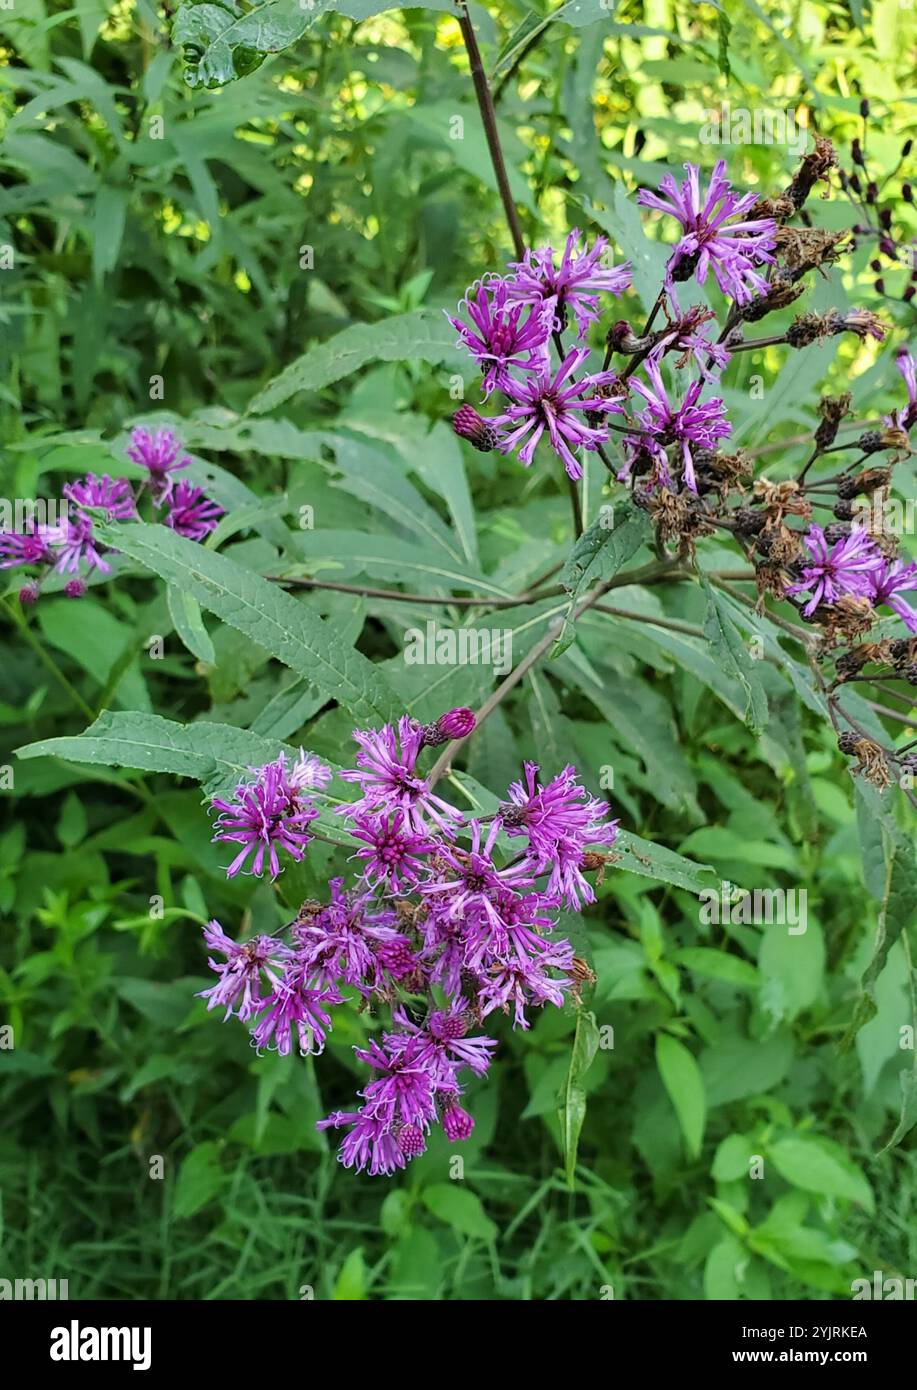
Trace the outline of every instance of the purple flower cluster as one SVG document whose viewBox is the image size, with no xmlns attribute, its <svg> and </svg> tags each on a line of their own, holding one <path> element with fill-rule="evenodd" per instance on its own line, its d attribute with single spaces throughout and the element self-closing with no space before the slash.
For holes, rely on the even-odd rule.
<svg viewBox="0 0 917 1390">
<path fill-rule="evenodd" d="M 561 351 L 558 365 L 551 365 L 551 338 L 561 350 L 562 336 L 572 316 L 581 344 L 590 325 L 598 319 L 598 297 L 600 293 L 620 294 L 631 284 L 631 265 L 608 266 L 602 263 L 608 240 L 599 236 L 589 250 L 582 250 L 582 233 L 571 231 L 559 260 L 552 247 L 527 252 L 522 262 L 509 263 L 507 278 L 492 276 L 473 285 L 459 305 L 471 322 L 448 316 L 483 373 L 482 392 L 485 399 L 498 388 L 508 400 L 506 411 L 486 421 L 468 406 L 459 409 L 453 421 L 456 431 L 480 448 L 496 448 L 506 455 L 521 445 L 518 457 L 529 467 L 539 440 L 545 436 L 571 478 L 578 479 L 583 470 L 574 450 L 593 451 L 609 439 L 602 417 L 624 409 L 614 394 L 619 384 L 615 372 L 603 371 L 576 377 L 590 355 L 584 346 Z"/>
<path fill-rule="evenodd" d="M 830 545 L 822 527 L 812 524 L 802 539 L 811 561 L 803 564 L 800 579 L 787 587 L 787 594 L 809 593 L 810 597 L 802 609 L 806 616 L 811 616 L 820 605 L 833 605 L 844 596 L 866 598 L 873 607 L 887 606 L 901 618 L 911 632 L 917 632 L 917 613 L 899 594 L 917 588 L 917 563 L 906 563 L 899 559 L 891 561 L 884 555 L 868 532 L 863 527 L 854 527 L 849 534 Z"/>
<path fill-rule="evenodd" d="M 0 532 L 0 568 L 31 567 L 40 571 L 19 590 L 22 603 L 34 603 L 40 595 L 42 581 L 52 572 L 71 575 L 63 591 L 70 597 L 81 597 L 87 588 L 80 572 L 109 574 L 112 569 L 105 556 L 116 553 L 98 540 L 88 508 L 103 509 L 111 520 L 128 521 L 138 518 L 137 504 L 143 491 L 148 488 L 155 508 L 168 506 L 164 524 L 187 538 L 200 542 L 214 529 L 224 510 L 186 479 L 175 483 L 171 474 L 192 462 L 171 430 L 162 430 L 153 434 L 143 428 L 134 429 L 127 455 L 148 470 L 149 476 L 135 493 L 129 479 L 91 474 L 62 488 L 68 507 L 54 525 L 31 522 L 23 532 Z"/>
<path fill-rule="evenodd" d="M 602 452 L 609 441 L 609 415 L 630 416 L 623 427 L 621 480 L 646 474 L 645 488 L 698 491 L 692 449 L 712 450 L 731 430 L 721 398 L 699 400 L 705 385 L 716 378 L 731 358 L 727 346 L 704 333 L 704 325 L 715 316 L 708 309 L 679 307 L 675 286 L 693 275 L 702 284 L 711 268 L 721 289 L 741 307 L 769 287 L 756 267 L 774 265 L 775 224 L 772 218 L 747 218 L 758 196 L 733 193 L 720 160 L 702 193 L 699 168 L 691 165 L 681 187 L 667 174 L 660 194 L 641 191 L 638 202 L 677 217 L 683 233 L 670 257 L 657 309 L 666 316 L 667 327 L 638 340 L 624 319 L 610 329 L 608 345 L 634 354 L 631 370 L 620 375 L 613 371 L 583 372 L 590 353 L 583 342 L 597 318 L 600 294 L 619 295 L 631 285 L 631 265 L 604 266 L 605 237 L 584 250 L 581 232 L 571 231 L 559 259 L 552 246 L 528 251 L 522 261 L 510 263 L 506 278 L 490 277 L 475 284 L 459 306 L 470 321 L 449 317 L 464 344 L 481 368 L 484 399 L 497 389 L 508 399 L 504 411 L 486 419 L 466 403 L 453 416 L 454 430 L 481 451 L 517 452 L 521 463 L 530 466 L 538 443 L 544 438 L 575 482 L 583 473 L 578 451 Z M 661 361 L 671 353 L 678 370 L 694 362 L 700 378 L 673 392 L 662 380 Z M 572 322 L 580 345 L 567 349 L 562 335 Z M 639 411 L 631 407 L 632 391 L 648 403 Z M 558 362 L 550 361 L 552 339 Z M 633 372 L 641 365 L 646 381 Z"/>
<path fill-rule="evenodd" d="M 288 1052 L 296 1041 L 302 1053 L 321 1051 L 331 1027 L 329 1009 L 351 993 L 376 1013 L 383 1004 L 391 1008 L 391 1024 L 354 1052 L 370 1073 L 353 1110 L 334 1112 L 318 1127 L 346 1130 L 338 1153 L 342 1164 L 372 1173 L 392 1173 L 425 1150 L 431 1130 L 439 1125 L 450 1142 L 469 1138 L 475 1122 L 463 1105 L 464 1074 L 485 1075 L 497 1041 L 474 1030 L 495 1010 L 512 1015 L 513 1027 L 529 1028 L 528 1009 L 562 1005 L 574 987 L 577 970 L 571 943 L 554 935 L 557 910 L 576 909 L 596 896 L 584 874 L 603 865 L 618 832 L 606 803 L 589 795 L 571 766 L 543 785 L 532 762 L 492 816 L 467 818 L 434 790 L 418 764 L 425 749 L 468 734 L 475 725 L 471 710 L 458 709 L 425 726 L 404 715 L 395 726 L 355 731 L 357 766 L 339 774 L 360 796 L 335 808 L 353 839 L 356 874 L 349 886 L 341 876 L 330 881 L 328 902 L 305 902 L 289 927 L 289 941 L 262 936 L 238 945 L 213 921 L 205 932 L 206 945 L 225 959 L 209 963 L 220 979 L 202 997 L 249 1025 L 254 1046 Z M 283 754 L 239 786 L 232 801 L 216 800 L 215 840 L 232 840 L 243 847 L 226 872 L 236 874 L 251 855 L 252 873 L 279 871 L 278 850 L 300 860 L 319 810 L 331 773 L 317 758 L 302 754 L 291 767 Z"/>
</svg>

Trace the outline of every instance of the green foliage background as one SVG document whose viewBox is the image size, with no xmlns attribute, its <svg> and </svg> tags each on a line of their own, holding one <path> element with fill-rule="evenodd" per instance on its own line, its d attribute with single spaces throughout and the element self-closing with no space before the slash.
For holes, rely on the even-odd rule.
<svg viewBox="0 0 917 1390">
<path fill-rule="evenodd" d="M 362 653 L 380 673 L 358 695 L 370 710 L 392 693 L 420 718 L 484 698 L 492 681 L 479 667 L 418 672 L 400 659 L 404 631 L 430 616 L 421 607 L 322 591 L 297 600 L 306 627 L 292 675 L 270 643 L 198 611 L 177 569 L 160 584 L 126 546 L 119 577 L 75 604 L 51 595 L 23 626 L 11 575 L 2 608 L 0 762 L 16 771 L 0 805 L 0 997 L 17 1046 L 0 1052 L 0 1276 L 68 1278 L 74 1297 L 317 1298 L 580 1299 L 798 1297 L 848 1296 L 853 1277 L 917 1273 L 914 1051 L 900 1048 L 900 1028 L 915 1025 L 913 831 L 849 778 L 826 723 L 765 663 L 761 676 L 770 711 L 762 734 L 746 727 L 741 689 L 705 641 L 593 613 L 563 656 L 533 672 L 474 739 L 454 795 L 499 794 L 527 756 L 552 769 L 574 760 L 596 792 L 609 765 L 622 826 L 654 845 L 606 874 L 597 908 L 569 926 L 588 947 L 599 980 L 587 1014 L 550 1011 L 523 1037 L 502 1026 L 498 1062 L 471 1102 L 478 1121 L 459 1183 L 440 1145 L 392 1182 L 343 1172 L 313 1122 L 348 1101 L 356 1080 L 351 1050 L 372 1023 L 343 1008 L 322 1062 L 253 1057 L 242 1028 L 221 1025 L 191 996 L 206 983 L 199 925 L 211 915 L 242 931 L 274 928 L 278 906 L 268 885 L 225 879 L 196 783 L 225 781 L 261 737 L 345 760 L 354 702 L 330 710 L 308 643 L 319 616 L 333 625 L 341 667 Z M 325 578 L 416 590 L 518 592 L 569 551 L 567 491 L 544 459 L 531 469 L 465 449 L 448 428 L 457 374 L 477 390 L 442 315 L 474 277 L 504 266 L 510 250 L 451 5 L 349 18 L 322 5 L 292 47 L 260 63 L 246 47 L 200 60 L 201 5 L 171 16 L 147 3 L 21 1 L 0 12 L 0 240 L 16 252 L 0 279 L 3 496 L 53 496 L 69 475 L 131 471 L 123 452 L 131 424 L 173 424 L 195 456 L 195 474 L 230 512 L 218 535 L 222 553 L 254 577 L 298 561 Z M 793 159 L 781 145 L 705 148 L 698 135 L 713 106 L 801 110 L 843 150 L 861 130 L 860 98 L 873 100 L 869 157 L 890 175 L 914 123 L 915 14 L 892 0 L 868 4 L 580 0 L 546 19 L 547 5 L 473 6 L 527 239 L 539 243 L 576 225 L 608 231 L 639 269 L 625 312 L 637 324 L 653 299 L 665 250 L 642 239 L 632 192 L 689 160 L 726 155 L 735 182 L 767 192 L 785 184 Z M 811 430 L 819 382 L 853 391 L 855 408 L 879 412 L 896 402 L 890 355 L 843 340 L 784 366 L 785 348 L 741 356 L 723 392 L 745 446 Z M 809 930 L 699 923 L 694 891 L 720 881 L 808 890 Z M 914 313 L 898 301 L 908 270 L 892 268 L 879 295 L 868 241 L 814 290 L 814 307 L 865 303 L 908 334 Z M 159 717 L 192 727 L 150 772 L 114 770 L 113 737 L 163 738 Z M 703 623 L 704 597 L 695 585 L 625 590 L 629 609 Z M 334 861 L 327 845 L 279 881 L 286 906 L 320 890 Z M 564 1174 L 559 1119 L 586 1100 L 576 1173 Z M 544 608 L 509 611 L 519 657 L 545 620 Z M 848 227 L 851 208 L 838 195 L 811 208 L 825 226 Z M 894 175 L 888 189 L 903 242 L 917 232 Z M 798 468 L 799 450 L 769 454 L 769 477 Z M 97 752 L 76 738 L 105 709 Z M 587 521 L 610 495 L 588 479 Z M 764 1157 L 765 1179 L 748 1181 L 749 1156 Z"/>
</svg>

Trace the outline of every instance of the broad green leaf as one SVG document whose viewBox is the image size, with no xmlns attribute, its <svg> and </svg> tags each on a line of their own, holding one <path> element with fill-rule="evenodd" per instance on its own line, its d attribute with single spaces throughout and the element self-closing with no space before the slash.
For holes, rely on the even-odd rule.
<svg viewBox="0 0 917 1390">
<path fill-rule="evenodd" d="M 487 597 L 511 597 L 510 591 L 470 569 L 451 561 L 441 553 L 416 546 L 409 546 L 390 536 L 365 534 L 361 532 L 316 530 L 293 535 L 291 544 L 309 565 L 311 573 L 322 570 L 328 578 L 363 573 L 386 582 L 388 588 L 394 583 L 409 583 L 416 592 L 427 591 L 431 588 L 475 592 Z M 337 576 L 330 572 L 336 569 L 340 572 Z"/>
<path fill-rule="evenodd" d="M 456 1182 L 435 1184 L 425 1189 L 422 1194 L 424 1203 L 435 1216 L 461 1234 L 491 1242 L 497 1236 L 497 1228 L 486 1214 L 478 1197 L 464 1185 Z"/>
<path fill-rule="evenodd" d="M 97 528 L 105 540 L 170 583 L 180 586 L 205 608 L 248 637 L 349 711 L 357 719 L 372 722 L 384 721 L 397 713 L 398 700 L 376 667 L 354 648 L 343 646 L 332 627 L 277 586 L 219 554 L 176 534 L 167 526 L 131 523 L 120 526 L 108 525 Z"/>
<path fill-rule="evenodd" d="M 173 1196 L 173 1213 L 179 1219 L 191 1217 L 215 1197 L 227 1181 L 227 1176 L 220 1166 L 218 1145 L 211 1140 L 194 1147 L 184 1160 L 180 1169 Z"/>
<path fill-rule="evenodd" d="M 659 1033 L 656 1040 L 656 1061 L 661 1078 L 677 1115 L 689 1157 L 696 1158 L 700 1151 L 705 1126 L 706 1108 L 704 1082 L 696 1060 L 684 1044 L 666 1033 Z"/>
<path fill-rule="evenodd" d="M 806 1192 L 853 1201 L 871 1213 L 874 1207 L 872 1190 L 866 1178 L 840 1145 L 821 1137 L 794 1135 L 776 1141 L 767 1148 L 766 1157 L 786 1181 Z"/>
<path fill-rule="evenodd" d="M 757 988 L 760 983 L 758 973 L 753 965 L 741 958 L 724 951 L 703 947 L 687 947 L 676 952 L 673 957 L 674 962 L 685 967 L 696 974 L 747 989 Z"/>
</svg>

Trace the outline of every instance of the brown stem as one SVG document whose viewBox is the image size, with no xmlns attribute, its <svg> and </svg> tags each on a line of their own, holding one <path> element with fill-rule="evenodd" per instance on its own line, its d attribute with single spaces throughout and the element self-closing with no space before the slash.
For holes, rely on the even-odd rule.
<svg viewBox="0 0 917 1390">
<path fill-rule="evenodd" d="M 563 592 L 563 585 L 547 586 L 539 590 L 531 590 L 515 596 L 499 597 L 479 596 L 461 597 L 408 593 L 401 591 L 306 578 L 277 576 L 265 576 L 271 581 L 289 587 L 328 590 L 387 600 L 433 605 L 499 608 L 504 609 L 535 602 L 543 598 L 553 597 Z"/>
<path fill-rule="evenodd" d="M 458 0 L 461 12 L 458 21 L 469 59 L 473 83 L 499 191 L 517 259 L 522 260 L 526 251 L 525 241 L 510 187 L 498 131 L 494 103 L 471 19 L 464 0 Z"/>
</svg>

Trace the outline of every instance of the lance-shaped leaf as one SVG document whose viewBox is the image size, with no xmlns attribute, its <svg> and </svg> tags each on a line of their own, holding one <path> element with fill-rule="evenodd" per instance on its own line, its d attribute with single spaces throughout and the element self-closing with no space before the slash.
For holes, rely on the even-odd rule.
<svg viewBox="0 0 917 1390">
<path fill-rule="evenodd" d="M 584 1082 L 584 1078 L 595 1057 L 599 1042 L 599 1031 L 594 1013 L 581 1008 L 577 1012 L 577 1021 L 570 1064 L 560 1101 L 558 1114 L 566 1180 L 571 1189 L 574 1185 L 579 1140 L 585 1118 L 587 1100 Z"/>
<path fill-rule="evenodd" d="M 447 362 L 459 372 L 468 373 L 470 361 L 458 345 L 456 335 L 443 313 L 427 308 L 422 308 L 372 324 L 355 324 L 297 358 L 255 396 L 249 407 L 254 414 L 262 414 L 274 408 L 299 392 L 316 391 L 353 373 L 372 361 L 398 361 L 417 359 L 434 364 Z"/>
<path fill-rule="evenodd" d="M 746 701 L 744 720 L 753 733 L 759 734 L 767 724 L 768 716 L 767 699 L 754 658 L 739 631 L 727 605 L 706 578 L 702 578 L 702 586 L 707 598 L 707 609 L 704 625 L 705 633 L 713 647 L 715 656 L 720 660 L 728 676 L 736 680 L 744 692 Z"/>
<path fill-rule="evenodd" d="M 276 759 L 282 750 L 292 755 L 293 751 L 275 740 L 221 723 L 198 722 L 186 725 L 149 713 L 105 711 L 83 734 L 50 738 L 26 745 L 16 750 L 21 759 L 52 756 L 78 762 L 180 775 L 202 783 L 210 790 L 216 785 L 228 785 L 248 775 L 249 769 Z"/>
<path fill-rule="evenodd" d="M 139 523 L 121 525 L 96 523 L 97 532 L 105 542 L 150 569 L 168 583 L 178 585 L 208 611 L 247 636 L 361 721 L 384 722 L 398 713 L 399 700 L 377 668 L 354 648 L 343 643 L 329 624 L 273 584 L 218 553 L 176 534 L 167 526 Z"/>
<path fill-rule="evenodd" d="M 705 1126 L 706 1106 L 704 1082 L 698 1065 L 693 1055 L 683 1043 L 666 1033 L 659 1033 L 656 1040 L 656 1061 L 661 1078 L 676 1113 L 689 1157 L 694 1158 L 699 1154 Z"/>
</svg>

